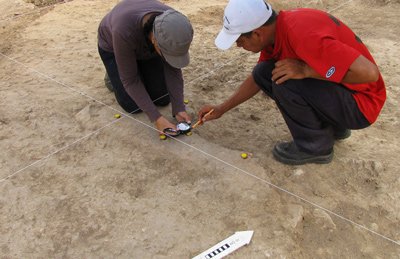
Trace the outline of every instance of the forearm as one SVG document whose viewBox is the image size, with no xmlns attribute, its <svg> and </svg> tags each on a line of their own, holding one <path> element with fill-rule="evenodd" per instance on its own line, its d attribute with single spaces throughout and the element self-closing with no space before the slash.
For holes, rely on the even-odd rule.
<svg viewBox="0 0 400 259">
<path fill-rule="evenodd" d="M 244 102 L 252 97 L 260 91 L 260 88 L 256 85 L 251 74 L 241 85 L 234 94 L 229 97 L 226 101 L 219 105 L 206 105 L 199 111 L 198 116 L 199 120 L 203 121 L 203 122 L 220 118 L 223 114 L 240 104 Z M 211 111 L 211 110 L 215 111 L 208 116 L 204 116 Z"/>
<path fill-rule="evenodd" d="M 379 71 L 376 65 L 363 56 L 361 54 L 352 64 L 340 83 L 355 84 L 369 83 L 376 82 L 379 77 Z M 328 80 L 320 75 L 311 68 L 308 64 L 304 63 L 305 77 L 324 80 Z"/>
<path fill-rule="evenodd" d="M 128 94 L 136 104 L 149 118 L 151 122 L 153 122 L 157 120 L 160 116 L 162 116 L 153 102 L 150 97 L 141 81 L 137 81 L 139 82 L 135 85 L 133 84 L 129 84 L 125 89 Z"/>
<path fill-rule="evenodd" d="M 164 64 L 165 78 L 167 87 L 171 101 L 172 110 L 172 114 L 175 115 L 178 113 L 186 110 L 184 103 L 184 82 L 183 78 L 182 71 L 181 69 L 174 68 L 171 66 L 166 62 L 164 62 Z"/>
<path fill-rule="evenodd" d="M 220 106 L 224 113 L 235 107 L 240 104 L 246 101 L 255 95 L 260 91 L 260 89 L 254 81 L 252 75 L 250 75 L 241 85 L 233 95 L 229 98 Z"/>
<path fill-rule="evenodd" d="M 379 70 L 377 66 L 372 62 L 363 56 L 361 54 L 352 64 L 349 69 L 345 76 L 343 78 L 341 82 L 341 83 L 354 84 L 371 83 L 376 82 L 379 78 Z"/>
</svg>

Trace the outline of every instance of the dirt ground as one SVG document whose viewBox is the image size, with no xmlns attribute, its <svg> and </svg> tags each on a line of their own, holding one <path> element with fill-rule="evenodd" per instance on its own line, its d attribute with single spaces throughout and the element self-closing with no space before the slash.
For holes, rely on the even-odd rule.
<svg viewBox="0 0 400 259">
<path fill-rule="evenodd" d="M 192 258 L 238 231 L 254 230 L 251 243 L 227 257 L 246 259 L 273 258 L 400 258 L 400 193 L 399 130 L 400 104 L 398 100 L 400 76 L 400 1 L 356 0 L 270 0 L 272 7 L 278 11 L 298 7 L 309 7 L 328 11 L 354 30 L 371 51 L 386 83 L 388 98 L 377 122 L 367 129 L 353 132 L 351 138 L 336 143 L 334 161 L 327 165 L 286 166 L 274 161 L 271 150 L 278 141 L 291 141 L 291 136 L 280 114 L 272 101 L 260 94 L 216 120 L 197 127 L 191 135 L 162 141 L 144 113 L 128 117 L 118 105 L 113 94 L 106 89 L 103 80 L 105 70 L 97 53 L 96 30 L 101 19 L 119 0 L 70 1 L 39 10 L 39 6 L 58 1 L 0 0 L 0 199 L 0 258 Z M 187 108 L 193 118 L 205 103 L 218 104 L 227 98 L 250 73 L 259 56 L 234 47 L 224 52 L 216 48 L 214 40 L 222 26 L 222 14 L 228 0 L 171 0 L 163 2 L 186 14 L 190 19 L 195 31 L 190 64 L 184 71 Z M 167 118 L 172 119 L 170 106 L 160 110 Z M 250 154 L 247 159 L 240 158 L 243 152 Z"/>
</svg>

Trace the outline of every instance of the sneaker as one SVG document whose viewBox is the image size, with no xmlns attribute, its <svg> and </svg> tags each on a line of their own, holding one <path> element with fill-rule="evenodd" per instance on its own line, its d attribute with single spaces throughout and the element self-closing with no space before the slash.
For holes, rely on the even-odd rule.
<svg viewBox="0 0 400 259">
<path fill-rule="evenodd" d="M 347 138 L 351 136 L 351 130 L 349 129 L 344 129 L 346 130 L 339 131 L 335 131 L 334 134 L 334 139 L 337 140 L 342 140 Z"/>
<path fill-rule="evenodd" d="M 333 148 L 326 151 L 315 154 L 306 153 L 306 152 L 299 150 L 295 142 L 280 142 L 275 145 L 273 150 L 273 154 L 276 160 L 284 164 L 289 165 L 301 165 L 309 163 L 324 164 L 330 163 L 332 161 L 334 153 Z"/>
<path fill-rule="evenodd" d="M 106 73 L 104 77 L 105 86 L 106 86 L 109 91 L 113 92 L 114 90 L 113 91 L 113 86 L 111 82 L 107 72 Z"/>
</svg>

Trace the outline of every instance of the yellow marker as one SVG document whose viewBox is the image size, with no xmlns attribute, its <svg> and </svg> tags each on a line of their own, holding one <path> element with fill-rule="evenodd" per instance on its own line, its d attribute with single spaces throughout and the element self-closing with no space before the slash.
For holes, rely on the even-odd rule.
<svg viewBox="0 0 400 259">
<path fill-rule="evenodd" d="M 117 114 L 116 113 L 115 118 L 120 118 L 120 116 L 121 115 Z"/>
<path fill-rule="evenodd" d="M 215 109 L 212 109 L 202 117 L 204 118 L 211 114 L 214 110 Z M 194 128 L 203 121 L 199 120 L 196 124 L 194 124 L 192 128 Z"/>
<path fill-rule="evenodd" d="M 242 153 L 241 157 L 244 159 L 245 159 L 249 156 L 245 153 Z"/>
<path fill-rule="evenodd" d="M 161 140 L 165 140 L 166 138 L 166 136 L 165 135 L 161 135 L 160 138 Z"/>
<path fill-rule="evenodd" d="M 184 100 L 184 103 L 187 104 L 190 102 L 188 100 Z"/>
</svg>

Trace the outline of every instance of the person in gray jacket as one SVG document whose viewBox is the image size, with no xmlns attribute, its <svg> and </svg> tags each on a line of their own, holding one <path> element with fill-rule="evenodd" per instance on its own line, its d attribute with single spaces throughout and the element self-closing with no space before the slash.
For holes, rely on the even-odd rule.
<svg viewBox="0 0 400 259">
<path fill-rule="evenodd" d="M 193 29 L 190 22 L 186 16 L 170 7 L 155 0 L 124 0 L 115 6 L 102 20 L 98 29 L 98 50 L 105 67 L 117 101 L 124 110 L 129 113 L 145 112 L 151 122 L 156 122 L 160 136 L 167 127 L 178 130 L 175 124 L 168 121 L 158 110 L 156 106 L 165 106 L 171 103 L 172 109 L 172 114 L 178 122 L 192 122 L 185 108 L 183 91 L 184 83 L 181 69 L 190 63 L 189 48 L 193 38 Z"/>
</svg>

